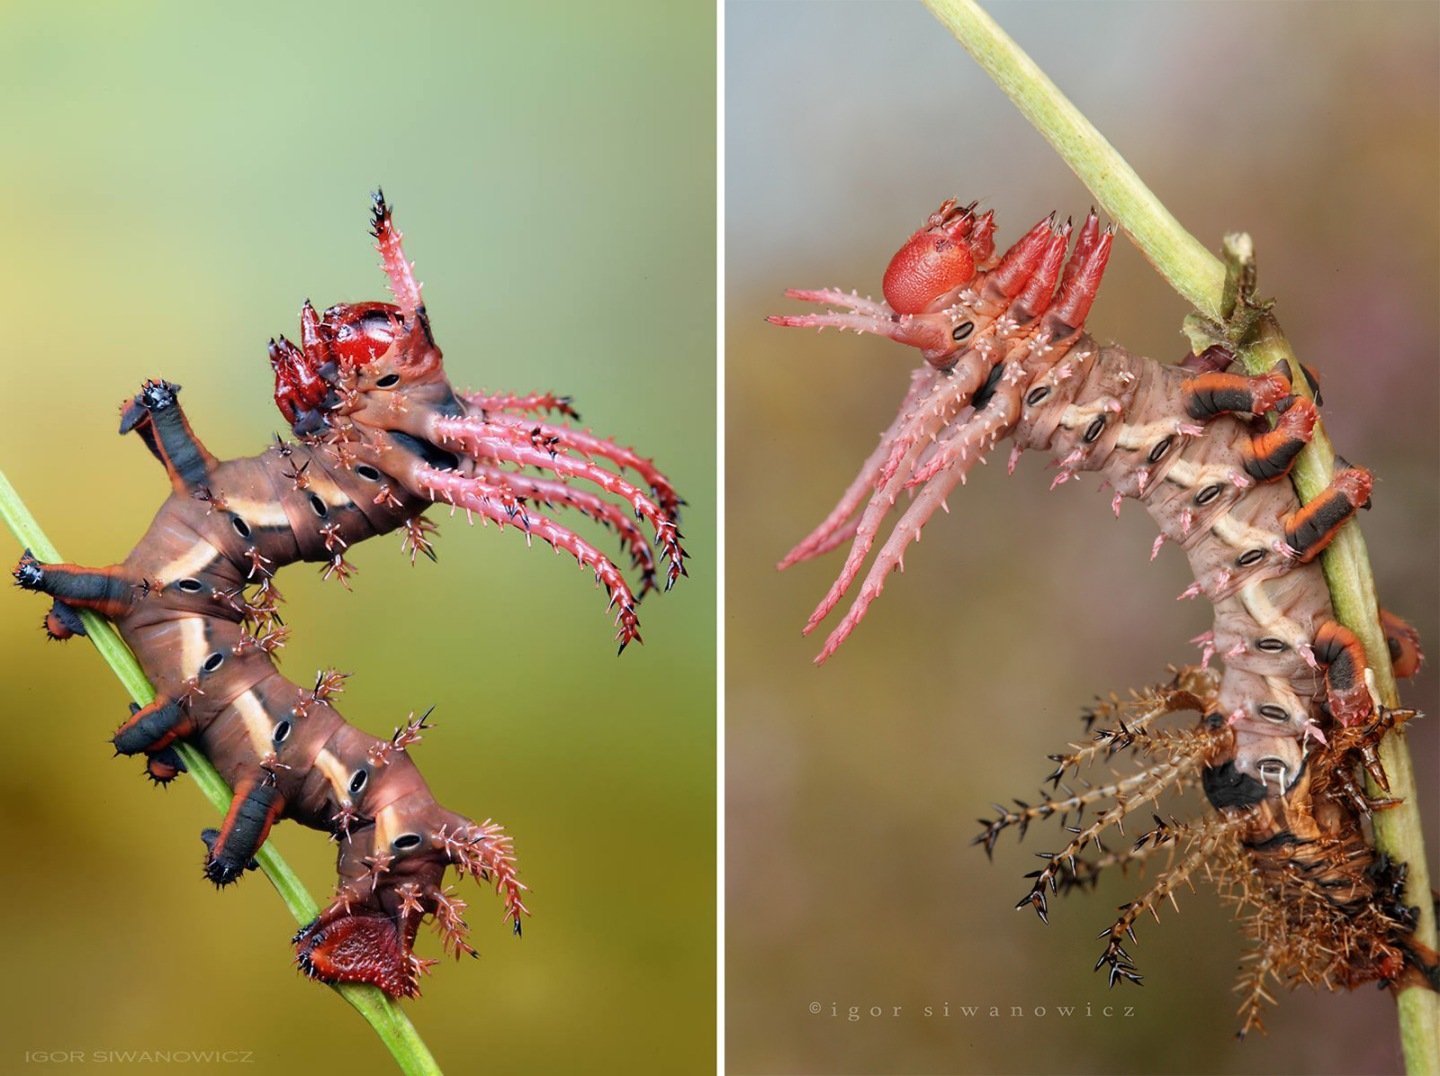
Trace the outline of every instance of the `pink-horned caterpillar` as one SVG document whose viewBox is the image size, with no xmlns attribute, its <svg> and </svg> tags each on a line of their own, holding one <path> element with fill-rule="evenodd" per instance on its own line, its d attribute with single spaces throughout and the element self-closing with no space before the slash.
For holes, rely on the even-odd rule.
<svg viewBox="0 0 1440 1076">
<path fill-rule="evenodd" d="M 1052 214 L 997 256 L 992 214 L 947 200 L 893 257 L 883 278 L 884 303 L 833 290 L 791 290 L 788 297 L 844 309 L 768 319 L 782 326 L 851 329 L 918 348 L 926 361 L 914 374 L 897 416 L 829 516 L 780 562 L 781 569 L 848 545 L 842 570 L 804 629 L 818 628 L 859 580 L 858 592 L 816 658 L 823 663 L 854 630 L 923 526 L 975 464 L 1009 438 L 1012 466 L 1025 448 L 1051 452 L 1059 463 L 1055 485 L 1095 470 L 1112 489 L 1115 513 L 1127 497 L 1142 501 L 1166 539 L 1185 550 L 1195 581 L 1182 597 L 1207 597 L 1216 612 L 1200 665 L 1126 703 L 1104 704 L 1093 743 L 1054 758 L 1056 787 L 1080 764 L 1129 752 L 1147 764 L 1131 777 L 999 811 L 979 838 L 989 852 L 1002 829 L 1056 816 L 1072 833 L 1064 849 L 1050 856 L 1023 901 L 1045 917 L 1048 893 L 1092 881 L 1101 870 L 1163 854 L 1169 865 L 1146 895 L 1127 906 L 1109 931 L 1100 961 L 1114 981 L 1140 979 L 1124 946 L 1136 917 L 1154 907 L 1203 865 L 1219 864 L 1241 899 L 1261 909 L 1247 920 L 1258 951 L 1247 977 L 1244 1027 L 1256 1026 L 1267 977 L 1351 985 L 1420 975 L 1435 983 L 1435 956 L 1410 936 L 1416 913 L 1402 903 L 1403 868 L 1375 855 L 1363 826 L 1371 809 L 1355 777 L 1360 766 L 1386 786 L 1374 752 L 1380 736 L 1411 715 L 1378 707 L 1367 684 L 1364 652 L 1355 636 L 1336 621 L 1316 558 L 1371 492 L 1370 472 L 1344 464 L 1325 493 L 1302 507 L 1286 475 L 1316 423 L 1316 405 L 1293 387 L 1284 369 L 1256 377 L 1225 371 L 1233 356 L 1217 346 L 1174 368 L 1094 340 L 1082 330 L 1109 257 L 1113 236 L 1092 211 L 1075 235 Z M 1216 811 L 1191 824 L 1161 819 L 1128 852 L 1104 852 L 1099 835 L 1166 794 L 1199 785 Z M 1387 614 L 1384 626 L 1400 676 L 1420 667 L 1418 640 L 1407 624 Z M 910 499 L 862 580 L 861 573 L 886 519 L 902 498 Z M 1164 730 L 1157 719 L 1180 710 L 1200 713 L 1198 727 Z M 1085 809 L 1109 803 L 1081 827 Z"/>
</svg>

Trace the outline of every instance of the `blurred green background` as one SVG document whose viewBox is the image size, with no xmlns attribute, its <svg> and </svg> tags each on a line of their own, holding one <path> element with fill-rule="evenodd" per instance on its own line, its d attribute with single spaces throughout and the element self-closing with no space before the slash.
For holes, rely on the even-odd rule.
<svg viewBox="0 0 1440 1076">
<path fill-rule="evenodd" d="M 1173 600 L 1189 581 L 1182 556 L 1171 547 L 1147 564 L 1154 525 L 1134 503 L 1116 523 L 1091 479 L 1048 494 L 1048 459 L 1026 456 L 1013 479 L 996 460 L 953 494 L 859 629 L 823 670 L 808 665 L 822 640 L 798 632 L 841 564 L 840 552 L 776 576 L 773 563 L 826 514 L 894 414 L 915 357 L 878 338 L 773 329 L 762 316 L 803 307 L 782 297 L 784 287 L 844 286 L 874 295 L 891 252 L 949 194 L 994 206 L 1006 244 L 1051 210 L 1080 218 L 1093 199 L 943 29 L 917 4 L 731 4 L 727 10 L 727 1018 L 730 1067 L 737 1073 L 1375 1073 L 1399 1071 L 1392 999 L 1370 987 L 1353 995 L 1283 994 L 1266 1037 L 1236 1044 L 1232 984 L 1242 939 L 1209 888 L 1179 894 L 1182 913 L 1138 925 L 1143 990 L 1107 989 L 1092 967 L 1099 931 L 1141 884 L 1132 876 L 1052 905 L 1050 927 L 1013 908 L 1055 828 L 1002 838 L 993 865 L 969 843 L 991 801 L 1033 797 L 1052 753 L 1080 735 L 1078 712 L 1096 693 L 1152 682 L 1197 653 L 1186 641 L 1209 626 L 1209 608 Z M 1431 4 L 1064 4 L 993 5 L 993 14 L 1133 164 L 1183 224 L 1213 248 L 1225 230 L 1248 229 L 1258 245 L 1261 294 L 1273 295 L 1296 350 L 1322 377 L 1329 431 L 1340 451 L 1378 474 L 1373 510 L 1362 519 L 1383 601 L 1417 625 L 1433 655 L 1440 651 L 1437 617 L 1437 293 L 1437 9 Z M 1184 304 L 1127 243 L 1118 244 L 1089 326 L 1097 336 L 1170 362 L 1182 356 Z M 1428 817 L 1436 817 L 1436 716 L 1411 734 Z M 1440 714 L 1434 661 L 1403 692 L 1410 705 Z M 964 1004 L 1002 1007 L 1003 1018 L 958 1016 Z M 1095 1016 L 1059 1017 L 1054 1006 L 1090 1003 Z M 1105 1004 L 1136 1006 L 1134 1018 L 1103 1018 Z"/>
<path fill-rule="evenodd" d="M 361 547 L 353 595 L 297 565 L 280 578 L 293 635 L 281 668 L 299 681 L 330 664 L 356 673 L 340 705 L 352 721 L 377 734 L 432 703 L 437 727 L 416 756 L 443 804 L 510 828 L 535 912 L 522 942 L 510 939 L 493 893 L 467 891 L 479 960 L 439 967 L 409 1012 L 447 1071 L 705 1071 L 714 1059 L 714 390 L 715 20 L 709 4 L 420 5 L 259 3 L 239 9 L 181 5 L 9 5 L 0 20 L 5 258 L 7 413 L 0 431 L 0 463 L 67 558 L 101 564 L 122 558 L 168 491 L 164 475 L 137 440 L 116 438 L 117 404 L 150 375 L 177 381 L 197 432 L 221 456 L 256 453 L 282 423 L 271 402 L 266 338 L 297 331 L 299 305 L 382 298 L 384 282 L 367 232 L 368 192 L 382 183 L 394 206 L 456 384 L 572 393 L 588 425 L 653 455 L 687 499 L 691 578 L 641 610 L 646 643 L 616 660 L 603 596 L 569 560 L 437 513 L 440 564 L 410 567 L 391 537 Z M 258 1072 L 389 1071 L 389 1058 L 348 1006 L 292 969 L 289 917 L 262 877 L 217 894 L 202 880 L 199 830 L 215 818 L 193 789 L 150 790 L 133 761 L 112 760 L 105 739 L 126 713 L 123 692 L 86 643 L 45 644 L 39 598 L 0 587 L 0 652 L 9 765 L 0 789 L 5 946 L 0 1071 L 22 1070 L 25 1050 L 252 1050 Z M 285 825 L 273 839 L 320 896 L 333 886 L 333 849 L 316 833 Z"/>
</svg>

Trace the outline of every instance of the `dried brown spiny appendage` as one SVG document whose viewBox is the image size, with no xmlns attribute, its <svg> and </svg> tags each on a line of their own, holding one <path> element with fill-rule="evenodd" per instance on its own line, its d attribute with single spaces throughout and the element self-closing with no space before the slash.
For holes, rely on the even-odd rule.
<svg viewBox="0 0 1440 1076">
<path fill-rule="evenodd" d="M 1050 214 L 1002 254 L 995 249 L 993 215 L 949 199 L 898 250 L 883 277 L 884 302 L 833 289 L 789 291 L 788 297 L 841 309 L 771 317 L 780 326 L 848 329 L 885 337 L 922 353 L 897 415 L 831 513 L 779 563 L 783 569 L 848 545 L 845 563 L 804 629 L 815 630 L 855 587 L 854 599 L 816 658 L 823 663 L 854 632 L 923 527 L 985 456 L 1009 439 L 1011 467 L 1025 448 L 1052 454 L 1059 469 L 1053 488 L 1089 472 L 1099 474 L 1117 515 L 1126 499 L 1139 500 L 1160 528 L 1152 559 L 1168 540 L 1185 552 L 1195 581 L 1180 597 L 1208 599 L 1214 610 L 1213 628 L 1200 637 L 1202 665 L 1128 701 L 1103 701 L 1090 716 L 1095 739 L 1054 759 L 1053 790 L 1036 803 L 999 808 L 978 839 L 990 851 L 1002 831 L 1057 817 L 1069 836 L 1060 851 L 1046 854 L 1022 903 L 1045 915 L 1050 894 L 1087 884 L 1112 865 L 1156 867 L 1151 887 L 1108 927 L 1101 961 L 1113 982 L 1140 979 L 1128 950 L 1136 923 L 1200 874 L 1223 877 L 1254 926 L 1260 952 L 1243 1022 L 1250 1028 L 1266 977 L 1342 985 L 1434 975 L 1434 955 L 1409 937 L 1410 914 L 1396 902 L 1392 868 L 1378 866 L 1366 818 L 1386 803 L 1367 800 L 1360 787 L 1362 771 L 1386 787 L 1375 748 L 1384 732 L 1406 715 L 1380 710 L 1371 692 L 1367 656 L 1356 635 L 1338 622 L 1317 557 L 1372 493 L 1370 472 L 1338 461 L 1333 482 L 1303 506 L 1287 476 L 1317 423 L 1317 400 L 1281 366 L 1259 377 L 1229 370 L 1234 355 L 1214 346 L 1174 367 L 1096 341 L 1083 330 L 1114 240 L 1093 211 L 1077 229 Z M 1380 624 L 1400 675 L 1414 674 L 1421 661 L 1416 633 L 1396 617 L 1382 613 Z M 1198 785 L 1215 810 L 1188 822 L 1164 816 L 1160 799 Z M 1104 784 L 1067 787 L 1081 765 L 1129 760 L 1136 768 Z M 1155 822 L 1127 848 L 1100 843 L 1136 811 Z M 1187 709 L 1203 715 L 1192 728 L 1161 727 L 1160 718 Z M 886 519 L 901 516 L 881 542 Z"/>
<path fill-rule="evenodd" d="M 1240 979 L 1242 1035 L 1260 1027 L 1262 1005 L 1275 1000 L 1266 983 L 1351 988 L 1369 982 L 1395 983 L 1418 976 L 1434 983 L 1437 956 L 1412 939 L 1416 911 L 1403 905 L 1403 869 L 1374 853 L 1366 829 L 1367 812 L 1381 806 L 1360 794 L 1358 777 L 1381 734 L 1414 716 L 1410 711 L 1384 711 L 1366 726 L 1344 726 L 1308 759 L 1307 769 L 1280 795 L 1249 804 L 1236 802 L 1233 768 L 1236 739 L 1230 726 L 1213 709 L 1220 678 L 1212 671 L 1187 667 L 1166 685 L 1100 703 L 1083 716 L 1092 739 L 1050 759 L 1057 764 L 1039 801 L 997 808 L 975 840 L 991 855 L 1002 832 L 1013 828 L 1022 839 L 1032 823 L 1054 821 L 1069 838 L 1060 851 L 1038 853 L 1045 866 L 1025 876 L 1033 883 L 1016 908 L 1031 907 L 1047 922 L 1050 896 L 1094 885 L 1106 870 L 1135 868 L 1151 880 L 1144 892 L 1121 907 L 1119 917 L 1100 934 L 1105 943 L 1095 967 L 1106 970 L 1110 984 L 1143 979 L 1127 947 L 1136 943 L 1135 923 L 1147 913 L 1157 921 L 1164 903 L 1178 909 L 1174 894 L 1200 877 L 1211 881 L 1236 912 L 1255 949 L 1246 956 Z M 1215 810 L 1186 821 L 1158 814 L 1159 801 L 1199 785 Z M 1134 768 L 1104 783 L 1091 783 L 1084 770 L 1095 763 L 1115 767 L 1124 761 Z M 1160 718 L 1185 711 L 1211 715 L 1189 725 L 1160 729 Z M 1126 821 L 1146 817 L 1147 829 L 1127 835 Z"/>
</svg>

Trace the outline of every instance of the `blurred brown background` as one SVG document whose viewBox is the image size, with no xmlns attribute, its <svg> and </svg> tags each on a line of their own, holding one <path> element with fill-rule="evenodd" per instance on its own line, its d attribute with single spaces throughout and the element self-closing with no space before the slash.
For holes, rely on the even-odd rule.
<svg viewBox="0 0 1440 1076">
<path fill-rule="evenodd" d="M 839 285 L 875 295 L 889 255 L 946 195 L 994 206 L 1004 244 L 1052 209 L 1080 218 L 1092 198 L 945 31 L 917 4 L 730 4 L 727 10 L 728 1039 L 734 1072 L 1193 1073 L 1399 1071 L 1392 1000 L 1382 993 L 1283 995 L 1265 1036 L 1236 1044 L 1232 984 L 1242 939 L 1209 889 L 1179 894 L 1182 914 L 1140 924 L 1136 955 L 1146 986 L 1110 992 L 1091 966 L 1115 907 L 1139 890 L 1134 877 L 1053 904 L 1050 927 L 1013 908 L 1054 829 L 1002 839 L 993 865 L 969 843 L 990 801 L 1033 796 L 1052 752 L 1079 735 L 1078 710 L 1097 693 L 1150 683 L 1197 653 L 1186 641 L 1209 626 L 1208 607 L 1173 600 L 1189 579 L 1174 548 L 1147 564 L 1154 527 L 1134 503 L 1117 523 L 1091 480 L 1048 493 L 1048 460 L 1026 457 L 1012 480 L 996 462 L 957 491 L 856 633 L 823 670 L 808 665 L 821 640 L 798 632 L 840 565 L 840 552 L 777 577 L 773 563 L 828 511 L 896 409 L 914 356 L 883 340 L 769 328 L 764 314 L 798 309 L 782 289 Z M 1247 229 L 1258 244 L 1261 294 L 1273 295 L 1296 350 L 1323 378 L 1327 426 L 1339 450 L 1378 474 L 1373 510 L 1362 519 L 1383 600 L 1418 626 L 1432 654 L 1440 654 L 1437 614 L 1437 8 L 1419 4 L 1035 4 L 992 6 L 992 13 L 1117 147 L 1185 226 L 1213 248 L 1225 230 Z M 1127 244 L 1119 243 L 1089 327 L 1098 336 L 1171 362 L 1183 355 L 1183 303 Z M 1411 735 L 1430 817 L 1435 817 L 1436 717 Z M 1436 661 L 1404 689 L 1408 703 L 1437 715 Z M 999 1006 L 1006 1016 L 962 1018 L 960 1005 Z M 1102 1018 L 1103 1005 L 1134 1005 L 1133 1018 Z M 1093 1006 L 1094 1016 L 1059 1017 L 1055 1005 Z"/>
<path fill-rule="evenodd" d="M 417 759 L 442 804 L 509 827 L 534 912 L 521 941 L 510 938 L 494 894 L 466 885 L 478 961 L 444 962 L 407 1009 L 447 1072 L 699 1071 L 714 1065 L 714 592 L 715 15 L 708 5 L 511 6 L 264 3 L 204 8 L 177 4 L 9 6 L 0 20 L 0 83 L 5 89 L 3 200 L 6 391 L 0 463 L 66 557 L 93 564 L 122 558 L 169 488 L 139 440 L 116 437 L 117 404 L 150 375 L 177 381 L 196 430 L 219 455 L 257 453 L 280 427 L 264 343 L 297 330 L 299 305 L 382 298 L 384 282 L 367 228 L 369 191 L 384 184 L 457 385 L 572 393 L 587 425 L 654 456 L 686 499 L 691 578 L 642 608 L 645 643 L 617 660 L 603 595 L 569 559 L 437 512 L 439 564 L 408 565 L 393 535 L 358 548 L 353 594 L 297 565 L 280 576 L 292 636 L 281 669 L 300 681 L 331 664 L 354 673 L 340 707 L 353 723 L 385 736 L 412 710 L 437 707 Z M 0 587 L 0 694 L 6 717 L 5 778 L 0 783 L 0 909 L 9 925 L 0 971 L 0 1072 L 27 1071 L 25 1051 L 248 1050 L 256 1072 L 391 1072 L 394 1063 L 346 1004 L 293 969 L 289 917 L 262 876 L 218 894 L 202 879 L 199 831 L 216 817 L 187 782 L 157 792 L 105 742 L 126 712 L 123 691 L 84 641 L 50 646 L 39 630 L 43 601 Z M 284 825 L 273 839 L 317 895 L 334 886 L 334 849 L 321 834 Z M 577 519 L 574 524 L 608 552 L 614 539 Z M 4 564 L 20 551 L 1 529 Z M 440 955 L 427 929 L 421 952 Z"/>
</svg>

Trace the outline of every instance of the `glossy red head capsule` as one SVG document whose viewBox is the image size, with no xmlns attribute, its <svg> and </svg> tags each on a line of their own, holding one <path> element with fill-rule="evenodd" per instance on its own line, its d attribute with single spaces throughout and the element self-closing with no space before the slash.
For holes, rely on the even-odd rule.
<svg viewBox="0 0 1440 1076">
<path fill-rule="evenodd" d="M 317 338 L 324 346 L 327 356 L 344 365 L 355 366 L 365 365 L 389 350 L 404 333 L 404 329 L 400 307 L 379 301 L 331 306 L 316 327 Z"/>
<path fill-rule="evenodd" d="M 917 314 L 930 310 L 936 301 L 973 280 L 977 272 L 977 262 L 987 256 L 987 251 L 975 249 L 989 244 L 989 229 L 976 227 L 973 204 L 960 208 L 952 199 L 947 201 L 910 238 L 891 259 L 883 278 L 883 293 L 892 310 L 902 314 Z"/>
</svg>

